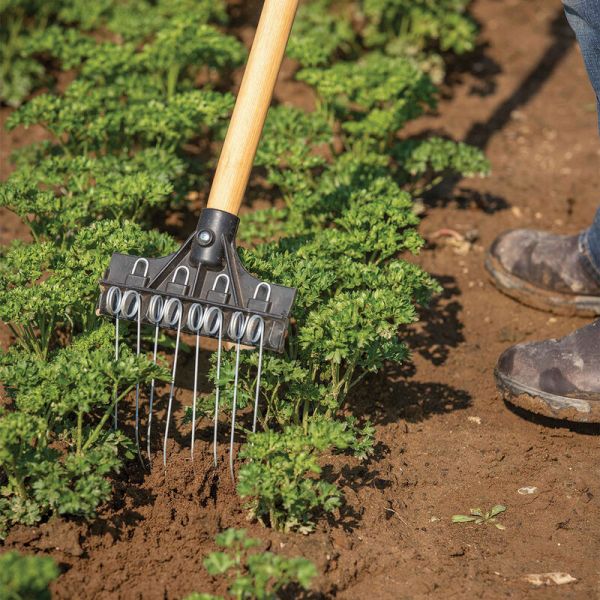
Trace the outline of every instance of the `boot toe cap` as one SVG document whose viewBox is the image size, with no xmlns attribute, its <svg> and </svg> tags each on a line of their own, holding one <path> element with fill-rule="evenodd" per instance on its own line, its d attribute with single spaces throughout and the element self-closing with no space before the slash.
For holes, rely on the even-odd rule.
<svg viewBox="0 0 600 600">
<path fill-rule="evenodd" d="M 504 232 L 495 239 L 490 248 L 490 253 L 508 272 L 513 272 L 517 263 L 523 259 L 524 250 L 537 242 L 538 237 L 538 232 L 526 229 L 515 229 Z"/>
<path fill-rule="evenodd" d="M 505 377 L 513 379 L 522 379 L 527 377 L 531 373 L 533 365 L 529 353 L 529 344 L 518 344 L 508 348 L 500 355 L 495 370 Z"/>
<path fill-rule="evenodd" d="M 577 391 L 577 387 L 572 380 L 570 365 L 571 360 L 565 358 L 558 350 L 555 340 L 547 340 L 543 342 L 518 344 L 509 348 L 502 353 L 498 360 L 496 367 L 496 376 L 503 387 L 510 387 L 513 393 L 542 393 L 559 395 L 572 393 Z"/>
</svg>

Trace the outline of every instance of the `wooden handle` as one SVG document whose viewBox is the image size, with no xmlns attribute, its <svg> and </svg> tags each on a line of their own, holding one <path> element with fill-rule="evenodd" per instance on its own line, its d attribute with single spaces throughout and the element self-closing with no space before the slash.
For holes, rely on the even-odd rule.
<svg viewBox="0 0 600 600">
<path fill-rule="evenodd" d="M 298 4 L 298 0 L 265 0 L 246 68 L 218 164 L 209 197 L 207 207 L 221 210 L 237 215 L 243 200 L 249 177 L 264 124 Z"/>
</svg>

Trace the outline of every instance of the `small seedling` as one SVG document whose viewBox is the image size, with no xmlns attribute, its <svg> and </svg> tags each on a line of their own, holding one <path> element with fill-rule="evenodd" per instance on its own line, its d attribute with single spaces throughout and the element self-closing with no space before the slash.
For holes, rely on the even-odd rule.
<svg viewBox="0 0 600 600">
<path fill-rule="evenodd" d="M 477 524 L 482 524 L 486 523 L 493 524 L 497 529 L 504 530 L 505 526 L 497 522 L 496 517 L 500 514 L 506 511 L 506 507 L 503 505 L 496 505 L 488 511 L 484 512 L 479 508 L 470 508 L 470 515 L 457 514 L 459 515 L 453 515 L 452 520 L 453 523 L 462 523 L 473 522 Z"/>
</svg>

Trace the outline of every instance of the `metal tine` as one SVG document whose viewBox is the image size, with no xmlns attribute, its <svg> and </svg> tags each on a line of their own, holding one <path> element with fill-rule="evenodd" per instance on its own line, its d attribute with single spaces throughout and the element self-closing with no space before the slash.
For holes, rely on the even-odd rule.
<svg viewBox="0 0 600 600">
<path fill-rule="evenodd" d="M 253 420 L 252 432 L 255 433 L 256 429 L 261 378 L 262 374 L 262 367 L 264 340 L 264 327 L 265 329 L 264 319 L 258 315 L 254 315 L 250 320 L 248 324 L 248 330 L 250 333 L 250 339 L 253 344 L 259 343 L 259 353 L 257 371 Z M 272 290 L 271 285 L 265 282 L 261 282 L 256 286 L 253 298 L 257 299 L 258 293 L 260 289 L 265 288 L 266 292 L 265 302 L 270 300 Z M 252 335 L 252 328 L 254 323 L 258 323 L 258 328 Z"/>
<path fill-rule="evenodd" d="M 106 297 L 106 304 L 107 312 L 115 317 L 115 363 L 119 360 L 119 315 L 121 310 L 122 294 L 120 288 L 113 286 L 109 288 Z M 113 426 L 116 431 L 118 425 L 117 404 L 118 391 L 115 391 L 115 397 L 114 418 Z"/>
<path fill-rule="evenodd" d="M 192 423 L 191 440 L 191 460 L 194 461 L 194 448 L 195 440 L 196 418 L 197 389 L 198 385 L 199 362 L 200 340 L 200 333 L 204 319 L 204 308 L 199 304 L 193 304 L 188 311 L 187 325 L 190 330 L 196 333 L 195 362 L 194 372 L 193 395 Z"/>
<path fill-rule="evenodd" d="M 194 459 L 194 454 L 196 423 L 197 391 L 197 387 L 199 367 L 199 358 L 200 338 L 202 330 L 211 335 L 219 333 L 217 365 L 217 377 L 215 397 L 215 423 L 214 446 L 213 452 L 216 466 L 216 446 L 217 424 L 219 400 L 219 384 L 221 352 L 222 328 L 223 318 L 222 311 L 216 307 L 211 307 L 203 313 L 202 305 L 196 304 L 190 308 L 188 315 L 188 326 L 191 330 L 196 332 L 196 348 L 194 380 L 192 420 L 191 449 L 190 447 L 192 463 Z M 210 324 L 213 314 L 216 318 L 212 326 Z M 194 309 L 197 305 L 198 309 Z"/>
<path fill-rule="evenodd" d="M 133 290 L 128 290 L 123 294 L 120 311 L 126 319 L 132 319 L 137 316 L 137 328 L 136 351 L 136 355 L 139 356 L 141 352 L 141 297 L 139 293 Z M 143 460 L 141 456 L 139 437 L 139 380 L 136 385 L 135 406 L 135 438 L 138 455 L 143 465 Z"/>
<path fill-rule="evenodd" d="M 244 316 L 239 310 L 232 315 L 229 326 L 229 332 L 230 337 L 236 340 L 236 353 L 234 377 L 234 385 L 232 407 L 232 417 L 230 438 L 229 459 L 230 473 L 232 481 L 235 481 L 234 469 L 233 452 L 235 433 L 235 426 L 237 406 L 237 397 L 239 373 L 239 369 L 241 341 L 245 333 L 249 318 Z"/>
<path fill-rule="evenodd" d="M 119 359 L 119 313 L 117 312 L 115 316 L 115 363 L 117 363 Z M 118 390 L 115 390 L 115 395 L 114 418 L 114 430 L 116 431 L 118 427 Z"/>
<path fill-rule="evenodd" d="M 163 449 L 163 464 L 166 468 L 167 447 L 169 427 L 172 409 L 172 404 L 174 395 L 176 374 L 178 358 L 181 328 L 183 313 L 183 306 L 180 300 L 176 298 L 170 298 L 165 305 L 165 312 L 163 320 L 167 326 L 172 327 L 177 325 L 176 341 L 174 359 L 171 378 L 169 395 L 167 416 L 165 429 Z M 175 306 L 175 310 L 171 312 L 172 306 Z"/>
<path fill-rule="evenodd" d="M 247 330 L 250 336 L 250 341 L 254 344 L 258 343 L 259 351 L 255 395 L 253 419 L 252 432 L 256 432 L 257 419 L 262 369 L 263 350 L 264 340 L 264 319 L 259 315 L 254 315 L 248 320 Z"/>
<path fill-rule="evenodd" d="M 135 400 L 135 437 L 138 456 L 143 466 L 144 463 L 141 455 L 139 431 L 139 425 L 140 421 L 139 417 L 140 401 L 140 384 L 138 380 L 136 385 Z M 137 357 L 141 354 L 141 332 L 142 310 L 142 301 L 139 293 L 134 292 L 137 306 L 137 329 L 136 352 Z M 149 264 L 147 259 L 143 258 L 138 258 L 132 267 L 131 274 L 135 276 L 139 264 L 143 264 L 143 271 L 142 276 L 146 277 L 148 272 Z M 125 297 L 129 294 L 129 290 L 125 295 L 123 301 L 125 306 Z"/>
<path fill-rule="evenodd" d="M 218 437 L 218 420 L 220 397 L 220 377 L 222 354 L 222 334 L 224 317 L 222 311 L 216 307 L 211 307 L 207 312 L 205 318 L 205 328 L 208 334 L 212 336 L 218 332 L 217 363 L 215 394 L 214 429 L 213 434 L 213 458 L 214 466 L 217 467 L 218 461 L 218 449 L 217 445 Z M 213 283 L 212 291 L 216 291 L 219 281 L 223 280 L 225 282 L 223 292 L 228 293 L 230 285 L 230 279 L 227 274 L 221 273 L 215 279 Z M 210 327 L 210 320 L 213 313 L 217 315 L 212 327 Z"/>
<path fill-rule="evenodd" d="M 206 312 L 205 321 L 205 327 L 210 336 L 218 332 L 217 363 L 216 377 L 215 396 L 214 428 L 213 437 L 213 450 L 214 466 L 217 467 L 218 457 L 217 443 L 218 431 L 218 419 L 220 395 L 220 376 L 222 353 L 222 340 L 223 314 L 221 310 L 216 307 L 212 307 Z M 209 327 L 211 314 L 217 315 L 213 328 Z"/>
<path fill-rule="evenodd" d="M 160 323 L 163 318 L 165 310 L 165 302 L 161 295 L 154 295 L 150 300 L 147 313 L 149 320 L 155 324 L 153 352 L 153 363 L 156 364 L 158 351 L 158 343 L 160 327 Z M 155 379 L 153 378 L 150 385 L 148 422 L 147 437 L 147 452 L 149 463 L 151 469 L 151 433 L 153 410 L 153 405 L 155 390 Z"/>
</svg>

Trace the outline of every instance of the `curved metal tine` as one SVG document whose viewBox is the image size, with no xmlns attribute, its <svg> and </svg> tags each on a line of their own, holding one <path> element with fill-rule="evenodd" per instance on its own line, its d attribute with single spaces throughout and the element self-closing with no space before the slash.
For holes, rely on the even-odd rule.
<svg viewBox="0 0 600 600">
<path fill-rule="evenodd" d="M 220 396 L 220 384 L 219 386 L 222 354 L 222 337 L 223 315 L 220 309 L 216 307 L 211 307 L 206 311 L 203 323 L 203 327 L 208 334 L 212 336 L 218 332 L 217 363 L 215 394 L 214 429 L 213 436 L 213 449 L 214 465 L 216 468 L 218 459 L 217 448 L 218 426 L 218 419 Z M 210 320 L 213 314 L 216 314 L 216 318 L 212 328 L 210 325 Z"/>
<path fill-rule="evenodd" d="M 192 463 L 194 460 L 194 449 L 195 441 L 196 419 L 197 396 L 199 363 L 200 339 L 200 332 L 203 322 L 203 310 L 201 304 L 193 304 L 189 309 L 187 322 L 188 328 L 192 331 L 196 332 L 195 365 L 194 370 L 193 399 L 192 420 L 191 443 L 190 449 Z"/>
<path fill-rule="evenodd" d="M 264 320 L 258 315 L 254 315 L 249 320 L 247 328 L 250 333 L 250 341 L 254 344 L 259 343 L 259 351 L 255 395 L 253 421 L 252 432 L 255 433 L 256 429 L 258 409 L 260 390 L 260 385 L 262 373 L 263 348 L 264 344 Z M 252 328 L 254 323 L 256 323 L 254 334 Z"/>
<path fill-rule="evenodd" d="M 181 327 L 183 315 L 183 307 L 181 301 L 175 298 L 171 298 L 166 304 L 164 317 L 168 326 L 173 326 L 177 323 L 176 341 L 169 396 L 163 447 L 163 464 L 166 468 L 167 447 L 169 426 L 172 412 L 172 404 L 174 395 L 176 374 L 180 341 Z M 176 307 L 175 313 L 170 317 L 170 310 L 173 303 Z"/>
<path fill-rule="evenodd" d="M 136 351 L 136 356 L 140 356 L 141 350 L 141 297 L 139 293 L 133 290 L 128 290 L 123 295 L 121 303 L 121 312 L 127 319 L 131 319 L 137 315 L 137 328 Z M 143 467 L 144 463 L 141 454 L 139 439 L 139 393 L 140 385 L 138 380 L 136 385 L 135 400 L 135 438 L 138 455 Z M 130 298 L 134 299 L 128 304 Z"/>
<path fill-rule="evenodd" d="M 146 277 L 148 273 L 149 265 L 148 261 L 146 258 L 140 257 L 135 262 L 132 268 L 131 273 L 133 275 L 137 275 L 136 271 L 138 266 L 138 264 L 142 264 L 144 269 L 142 275 L 144 277 Z"/>
<path fill-rule="evenodd" d="M 170 298 L 167 302 L 164 308 L 164 318 L 166 325 L 172 327 L 177 324 L 176 342 L 168 402 L 168 406 L 163 447 L 163 464 L 166 468 L 167 445 L 169 429 L 175 388 L 175 382 L 178 359 L 181 331 L 181 327 L 183 319 L 183 306 L 180 300 L 175 298 Z M 190 274 L 187 266 L 180 266 L 175 269 L 171 282 L 175 282 L 180 271 L 185 273 L 184 285 L 188 284 Z M 174 313 L 170 316 L 170 311 L 173 304 L 176 308 Z"/>
<path fill-rule="evenodd" d="M 115 362 L 119 361 L 119 315 L 121 308 L 122 294 L 120 289 L 114 286 L 108 289 L 106 300 L 106 305 L 107 311 L 115 317 Z M 114 415 L 113 426 L 116 431 L 118 425 L 118 409 L 117 405 L 118 391 L 115 391 L 114 402 Z"/>
<path fill-rule="evenodd" d="M 115 316 L 115 363 L 117 363 L 119 359 L 119 317 L 118 312 Z M 118 428 L 118 391 L 115 391 L 114 406 L 114 430 L 116 431 Z"/>
<path fill-rule="evenodd" d="M 239 373 L 239 369 L 241 342 L 243 336 L 249 319 L 245 318 L 241 312 L 237 312 L 232 315 L 229 327 L 229 335 L 236 340 L 236 355 L 234 377 L 234 385 L 232 407 L 232 418 L 230 438 L 229 459 L 230 473 L 232 482 L 235 482 L 233 454 L 233 450 L 235 435 L 235 428 L 237 405 L 237 396 Z"/>
<path fill-rule="evenodd" d="M 195 442 L 196 420 L 197 392 L 197 388 L 199 365 L 200 336 L 199 330 L 196 334 L 195 365 L 194 370 L 193 402 L 192 419 L 191 445 L 190 450 L 192 463 L 194 460 L 194 448 Z"/>
<path fill-rule="evenodd" d="M 240 342 L 238 341 L 236 345 L 236 356 L 234 382 L 234 390 L 232 412 L 232 418 L 230 438 L 229 458 L 230 468 L 230 473 L 232 482 L 235 482 L 233 454 L 233 450 L 235 433 L 235 427 L 237 404 L 237 394 L 240 353 Z"/>
<path fill-rule="evenodd" d="M 139 459 L 144 468 L 144 461 L 141 453 L 139 431 L 139 409 L 140 387 L 139 378 L 136 384 L 135 399 L 135 438 L 137 451 Z M 137 325 L 136 356 L 140 357 L 141 351 L 141 321 L 142 323 L 141 314 L 141 300 L 140 298 L 137 313 L 138 314 Z"/>
<path fill-rule="evenodd" d="M 264 288 L 267 290 L 266 293 L 265 300 L 268 302 L 270 299 L 272 291 L 271 285 L 269 283 L 265 282 L 260 282 L 256 287 L 254 292 L 253 299 L 257 299 L 257 296 L 260 289 Z"/>
<path fill-rule="evenodd" d="M 161 296 L 156 295 L 151 298 L 147 313 L 149 320 L 155 323 L 154 341 L 153 350 L 153 364 L 157 363 L 158 342 L 160 327 L 160 323 L 164 314 L 164 302 Z M 147 435 L 147 452 L 149 463 L 149 468 L 151 468 L 151 462 L 152 458 L 151 451 L 151 433 L 154 395 L 155 391 L 155 379 L 153 378 L 150 385 L 148 422 Z"/>
<path fill-rule="evenodd" d="M 187 266 L 181 265 L 175 269 L 173 276 L 171 280 L 172 282 L 176 282 L 177 281 L 177 277 L 179 272 L 182 271 L 185 273 L 184 285 L 188 285 L 190 276 L 189 268 Z"/>
<path fill-rule="evenodd" d="M 149 462 L 149 467 L 151 468 L 152 455 L 151 452 L 151 433 L 152 421 L 153 405 L 155 390 L 155 379 L 153 378 L 150 386 L 148 423 L 147 432 L 147 454 Z M 153 353 L 153 364 L 156 364 L 157 360 L 157 356 L 159 332 L 159 325 L 155 325 Z"/>
<path fill-rule="evenodd" d="M 220 273 L 215 279 L 213 283 L 212 291 L 217 291 L 216 289 L 219 281 L 224 280 L 225 282 L 225 287 L 223 291 L 226 293 L 228 293 L 230 285 L 230 279 L 228 275 L 224 273 Z"/>
</svg>

